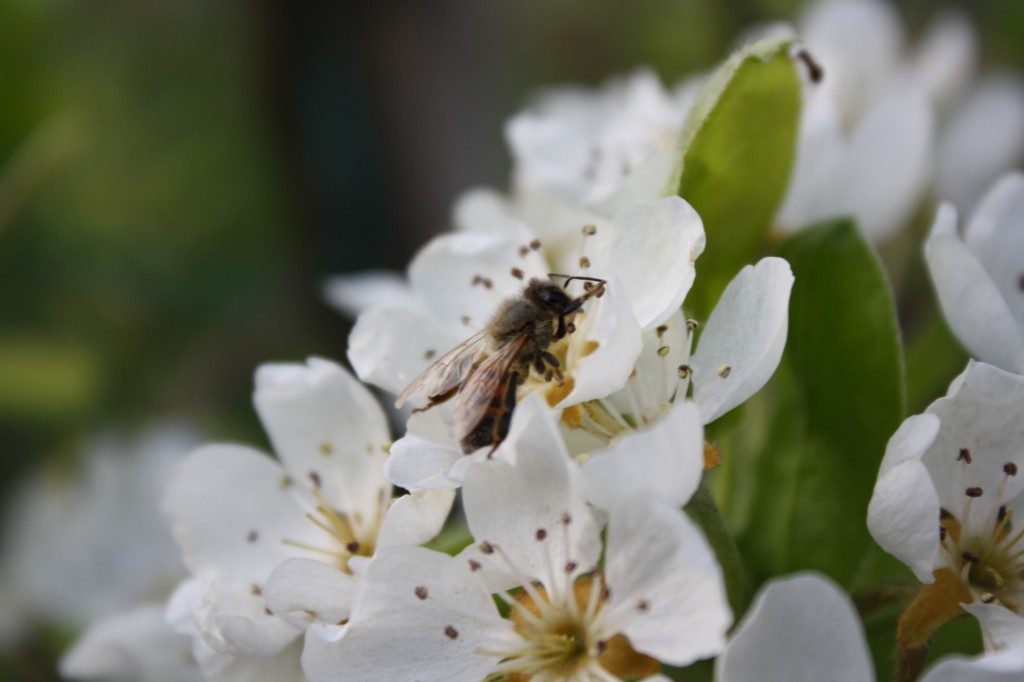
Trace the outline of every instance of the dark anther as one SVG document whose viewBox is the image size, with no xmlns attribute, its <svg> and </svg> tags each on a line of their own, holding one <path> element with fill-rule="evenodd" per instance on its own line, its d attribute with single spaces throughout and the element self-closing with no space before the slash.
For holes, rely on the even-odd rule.
<svg viewBox="0 0 1024 682">
<path fill-rule="evenodd" d="M 522 270 L 514 266 L 511 270 L 511 275 L 515 278 L 521 280 L 524 278 L 525 274 Z"/>
<path fill-rule="evenodd" d="M 577 562 L 573 561 L 567 561 L 564 568 L 566 573 L 572 573 L 578 566 Z"/>
<path fill-rule="evenodd" d="M 536 540 L 541 541 L 545 540 L 547 536 L 547 531 L 542 528 L 537 530 L 535 534 Z"/>
<path fill-rule="evenodd" d="M 642 612 L 646 612 L 650 606 L 648 600 L 642 599 L 637 602 L 637 609 Z"/>
<path fill-rule="evenodd" d="M 414 591 L 415 595 L 421 600 L 427 599 L 428 595 L 428 589 L 424 586 L 417 586 Z"/>
<path fill-rule="evenodd" d="M 1010 476 L 1017 476 L 1018 468 L 1016 464 L 1012 462 L 1007 462 L 1003 468 L 1004 473 Z"/>
<path fill-rule="evenodd" d="M 490 554 L 494 553 L 494 547 L 488 541 L 484 541 L 480 543 L 479 547 L 482 553 L 486 555 L 490 555 Z"/>
<path fill-rule="evenodd" d="M 940 538 L 940 542 L 944 542 L 947 536 L 947 531 L 945 526 L 940 524 L 939 531 Z"/>
<path fill-rule="evenodd" d="M 533 239 L 529 244 L 530 249 L 534 250 L 538 250 L 541 246 L 541 241 L 537 239 Z"/>
<path fill-rule="evenodd" d="M 360 543 L 353 541 L 346 544 L 346 549 L 349 553 L 353 554 L 357 554 L 360 548 Z"/>
<path fill-rule="evenodd" d="M 470 559 L 468 562 L 471 571 L 475 572 L 481 569 L 481 564 L 475 560 Z"/>
<path fill-rule="evenodd" d="M 661 325 L 656 328 L 657 337 L 658 335 L 659 339 L 668 329 L 668 325 Z"/>
<path fill-rule="evenodd" d="M 570 513 L 564 512 L 561 517 L 561 522 L 565 525 L 569 525 L 572 521 L 572 517 Z"/>
<path fill-rule="evenodd" d="M 520 246 L 518 252 L 521 257 L 525 257 L 529 252 L 529 247 L 525 246 Z"/>
<path fill-rule="evenodd" d="M 972 457 L 969 449 L 965 448 L 961 448 L 958 455 L 957 460 L 959 461 L 963 461 L 967 464 L 972 464 Z"/>
<path fill-rule="evenodd" d="M 308 475 L 312 483 L 314 488 L 319 489 L 321 486 L 321 478 L 319 474 L 315 471 L 310 471 Z"/>
<path fill-rule="evenodd" d="M 817 63 L 806 50 L 802 49 L 796 53 L 797 58 L 806 66 L 810 80 L 814 83 L 820 83 L 824 75 L 824 71 L 820 64 Z"/>
<path fill-rule="evenodd" d="M 971 552 L 966 551 L 962 553 L 962 558 L 967 561 L 973 564 L 979 564 L 981 559 L 978 554 Z"/>
<path fill-rule="evenodd" d="M 975 498 L 983 496 L 983 490 L 979 487 L 970 487 L 965 490 L 965 494 L 969 497 Z"/>
<path fill-rule="evenodd" d="M 257 530 L 251 530 L 247 536 L 247 542 L 251 543 L 255 543 L 258 539 L 259 535 Z"/>
<path fill-rule="evenodd" d="M 445 635 L 450 639 L 455 640 L 458 636 L 458 632 L 452 625 L 447 625 L 444 630 Z"/>
</svg>

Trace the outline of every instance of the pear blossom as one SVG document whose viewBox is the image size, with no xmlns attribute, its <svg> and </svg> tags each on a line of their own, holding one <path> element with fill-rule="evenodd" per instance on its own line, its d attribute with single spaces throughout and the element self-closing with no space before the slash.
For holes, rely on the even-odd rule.
<svg viewBox="0 0 1024 682">
<path fill-rule="evenodd" d="M 642 329 L 659 326 L 679 308 L 694 279 L 694 262 L 704 247 L 703 227 L 695 211 L 682 199 L 671 197 L 657 201 L 632 203 L 603 228 L 590 223 L 575 227 L 577 251 L 570 262 L 564 253 L 548 254 L 541 240 L 534 238 L 524 223 L 506 215 L 500 229 L 468 229 L 434 239 L 417 256 L 409 267 L 410 288 L 418 306 L 392 305 L 370 307 L 360 315 L 350 337 L 349 357 L 360 378 L 397 394 L 436 359 L 482 329 L 503 300 L 519 294 L 531 278 L 545 278 L 550 271 L 599 277 L 607 281 L 602 297 L 593 296 L 573 318 L 574 331 L 548 349 L 560 362 L 561 381 L 548 381 L 532 374 L 518 387 L 519 398 L 537 390 L 544 393 L 550 405 L 559 409 L 609 395 L 625 385 L 642 347 Z M 571 284 L 570 295 L 583 294 Z M 449 406 L 434 409 L 448 414 Z"/>
<path fill-rule="evenodd" d="M 962 235 L 957 232 L 957 210 L 949 203 L 941 205 L 925 246 L 925 258 L 945 317 L 956 336 L 974 357 L 1008 371 L 1024 374 L 1024 174 L 1017 172 L 1001 178 L 979 204 Z"/>
<path fill-rule="evenodd" d="M 468 465 L 462 490 L 467 523 L 476 543 L 455 557 L 416 547 L 382 547 L 366 565 L 364 587 L 357 595 L 349 622 L 343 626 L 316 626 L 307 637 L 302 666 L 310 680 L 409 680 L 434 679 L 477 681 L 496 675 L 525 675 L 533 679 L 602 680 L 654 678 L 662 662 L 680 666 L 718 653 L 731 620 L 719 568 L 701 533 L 677 508 L 655 497 L 638 494 L 608 510 L 606 558 L 600 567 L 602 516 L 583 498 L 578 469 L 569 462 L 554 424 L 538 409 L 534 427 L 523 432 L 515 444 L 514 464 L 504 457 L 481 458 Z M 495 606 L 495 598 L 509 608 L 506 619 Z M 522 405 L 528 411 L 536 396 Z"/>
<path fill-rule="evenodd" d="M 627 76 L 610 80 L 597 90 L 573 87 L 552 88 L 539 94 L 530 106 L 513 116 L 506 125 L 506 137 L 513 159 L 513 194 L 552 194 L 576 205 L 597 208 L 608 214 L 632 201 L 656 199 L 662 197 L 675 161 L 678 138 L 685 117 L 696 97 L 699 84 L 697 78 L 684 81 L 672 92 L 667 91 L 653 72 L 641 69 Z"/>
<path fill-rule="evenodd" d="M 299 664 L 302 631 L 311 621 L 336 623 L 347 617 L 356 583 L 355 572 L 361 557 L 371 556 L 378 547 L 394 542 L 423 542 L 437 534 L 453 501 L 450 493 L 414 494 L 415 503 L 392 504 L 392 488 L 382 469 L 390 439 L 384 415 L 366 388 L 335 363 L 311 357 L 306 364 L 267 364 L 256 371 L 254 403 L 281 462 L 276 461 L 251 448 L 237 445 L 207 445 L 190 454 L 171 481 L 163 502 L 192 578 L 181 585 L 169 603 L 167 616 L 179 631 L 193 636 L 195 655 L 208 679 L 302 679 Z M 289 559 L 303 560 L 339 569 L 334 595 L 310 612 L 291 611 L 287 594 L 272 605 L 265 593 L 272 572 Z"/>
<path fill-rule="evenodd" d="M 715 682 L 759 682 L 763 680 L 786 680 L 790 682 L 872 682 L 876 679 L 864 632 L 854 605 L 846 594 L 827 577 L 813 573 L 803 573 L 769 581 L 759 592 L 752 606 L 730 638 L 725 650 L 715 663 Z M 949 656 L 940 660 L 920 678 L 922 682 L 1008 682 L 1019 679 L 1024 670 L 1024 647 L 1017 643 L 1007 648 L 973 657 Z"/>
<path fill-rule="evenodd" d="M 1024 609 L 1024 584 L 1020 542 L 1023 536 L 1014 522 L 1024 488 L 1018 473 L 1024 462 L 1024 378 L 972 360 L 964 372 L 953 382 L 946 396 L 935 401 L 923 414 L 908 417 L 889 441 L 868 511 L 868 529 L 882 548 L 908 565 L 922 583 L 932 583 L 940 572 L 959 583 L 970 596 L 965 602 L 997 604 L 1016 613 Z"/>
</svg>

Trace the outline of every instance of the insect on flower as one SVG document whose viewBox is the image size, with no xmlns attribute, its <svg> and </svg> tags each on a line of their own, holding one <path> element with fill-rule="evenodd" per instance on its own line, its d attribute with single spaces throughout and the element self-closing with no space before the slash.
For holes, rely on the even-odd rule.
<svg viewBox="0 0 1024 682">
<path fill-rule="evenodd" d="M 508 434 L 512 412 L 516 404 L 516 389 L 534 369 L 545 381 L 562 380 L 561 363 L 548 349 L 552 344 L 573 331 L 572 318 L 589 298 L 603 296 L 606 280 L 590 277 L 549 274 L 549 279 L 532 278 L 521 293 L 504 301 L 485 327 L 440 358 L 414 379 L 396 400 L 396 408 L 416 397 L 428 397 L 429 403 L 415 411 L 423 411 L 456 396 L 454 430 L 464 453 L 468 454 L 482 447 L 499 445 Z M 565 277 L 564 288 L 573 280 L 584 281 L 585 293 L 574 298 L 550 278 Z"/>
</svg>

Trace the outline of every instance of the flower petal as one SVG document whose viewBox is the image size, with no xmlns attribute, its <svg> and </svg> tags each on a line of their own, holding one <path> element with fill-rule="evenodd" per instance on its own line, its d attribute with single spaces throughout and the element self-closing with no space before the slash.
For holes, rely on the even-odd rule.
<svg viewBox="0 0 1024 682">
<path fill-rule="evenodd" d="M 202 677 L 194 661 L 190 661 L 191 639 L 173 631 L 164 620 L 164 606 L 152 603 L 108 616 L 92 623 L 59 662 L 61 677 L 73 679 L 102 679 L 135 680 L 139 682 L 198 682 Z"/>
<path fill-rule="evenodd" d="M 1024 617 L 1015 613 L 1005 606 L 997 603 L 991 604 L 978 602 L 970 604 L 963 604 L 964 610 L 973 615 L 978 619 L 985 637 L 986 649 L 1000 649 L 1024 647 Z"/>
<path fill-rule="evenodd" d="M 1017 647 L 1012 649 L 970 658 L 962 656 L 950 656 L 943 659 L 921 678 L 921 682 L 1017 682 L 1024 673 L 1024 647 Z"/>
<path fill-rule="evenodd" d="M 188 569 L 198 577 L 212 577 L 226 574 L 260 585 L 280 562 L 306 552 L 286 546 L 283 540 L 320 545 L 329 537 L 305 518 L 303 503 L 313 508 L 312 498 L 300 503 L 302 492 L 274 460 L 250 448 L 233 445 L 209 445 L 197 449 L 186 458 L 169 484 L 162 503 L 163 509 L 172 521 L 172 531 L 183 552 Z"/>
<path fill-rule="evenodd" d="M 641 494 L 618 506 L 610 515 L 605 573 L 610 596 L 606 607 L 616 614 L 611 620 L 623 623 L 616 629 L 627 636 L 635 649 L 672 665 L 683 665 L 718 654 L 725 647 L 725 634 L 732 622 L 732 615 L 727 602 L 721 570 L 707 542 L 697 527 L 672 504 Z"/>
<path fill-rule="evenodd" d="M 607 249 L 607 256 L 600 256 L 601 261 L 625 288 L 637 321 L 643 329 L 652 328 L 662 323 L 681 306 L 694 280 L 696 259 L 703 252 L 705 241 L 703 224 L 696 211 L 684 200 L 678 197 L 668 197 L 657 201 L 632 203 L 616 215 L 610 233 L 600 232 L 594 237 L 595 249 Z"/>
<path fill-rule="evenodd" d="M 260 657 L 271 656 L 280 652 L 299 636 L 299 632 L 290 624 L 267 610 L 261 593 L 252 586 L 228 579 L 208 581 L 194 615 L 196 628 L 206 643 L 218 652 L 232 656 L 248 657 L 253 656 Z"/>
<path fill-rule="evenodd" d="M 984 197 L 972 217 L 965 234 L 965 241 L 1001 293 L 1019 327 L 1024 328 L 1024 291 L 1021 286 L 1024 275 L 1024 173 L 1014 172 L 1001 178 Z"/>
<path fill-rule="evenodd" d="M 402 307 L 415 307 L 415 300 L 407 283 L 401 274 L 390 271 L 369 270 L 362 272 L 331 277 L 326 280 L 323 287 L 323 297 L 327 303 L 346 316 L 354 318 L 366 309 L 379 306 Z"/>
<path fill-rule="evenodd" d="M 263 589 L 263 597 L 267 607 L 277 616 L 299 630 L 303 630 L 311 623 L 338 624 L 349 617 L 356 586 L 355 580 L 336 568 L 317 560 L 296 558 L 280 564 L 271 575 Z"/>
<path fill-rule="evenodd" d="M 451 433 L 442 415 L 442 408 L 435 408 L 429 411 L 412 415 L 408 422 L 406 435 L 394 443 L 389 457 L 385 463 L 385 473 L 394 484 L 407 489 L 458 488 L 462 481 L 451 476 L 451 468 L 463 457 L 463 453 Z"/>
<path fill-rule="evenodd" d="M 772 257 L 763 259 L 754 266 L 747 266 L 730 282 L 708 320 L 689 365 L 693 371 L 694 401 L 700 406 L 705 425 L 743 402 L 763 387 L 778 366 L 787 338 L 789 299 L 794 277 L 786 260 Z"/>
<path fill-rule="evenodd" d="M 418 545 L 433 539 L 441 530 L 451 510 L 455 494 L 454 489 L 437 489 L 435 490 L 416 490 L 400 497 L 393 502 L 384 519 L 377 537 L 378 546 L 399 544 L 406 545 Z"/>
<path fill-rule="evenodd" d="M 675 507 L 682 507 L 692 496 L 700 482 L 704 467 L 703 454 L 703 427 L 699 410 L 691 401 L 680 401 L 660 420 L 651 425 L 629 432 L 618 438 L 604 452 L 593 452 L 582 468 L 584 489 L 587 499 L 600 508 L 607 510 L 614 508 L 624 499 L 633 499 L 642 494 L 665 500 Z"/>
<path fill-rule="evenodd" d="M 348 682 L 389 680 L 395 682 L 412 682 L 429 679 L 456 682 L 478 682 L 493 672 L 499 660 L 479 653 L 493 646 L 496 640 L 515 638 L 511 624 L 499 617 L 490 594 L 466 563 L 443 554 L 417 547 L 392 546 L 381 548 L 367 566 L 364 587 L 360 592 L 351 622 L 339 638 L 331 641 L 314 628 L 307 636 L 302 666 L 311 682 L 334 682 L 342 670 Z"/>
<path fill-rule="evenodd" d="M 859 618 L 850 600 L 834 583 L 820 575 L 807 573 L 771 581 L 761 591 L 714 667 L 718 682 L 759 682 L 763 680 L 785 680 L 789 682 L 872 682 L 875 678 L 870 655 Z"/>
<path fill-rule="evenodd" d="M 1024 338 L 1000 290 L 981 264 L 956 234 L 956 210 L 949 204 L 943 204 L 940 208 L 931 232 L 925 244 L 925 258 L 945 317 L 957 337 L 973 356 L 1011 371 L 1024 370 Z"/>
<path fill-rule="evenodd" d="M 254 402 L 276 452 L 289 473 L 296 479 L 315 478 L 326 499 L 351 519 L 360 518 L 370 524 L 382 514 L 384 501 L 391 498 L 391 484 L 384 474 L 383 467 L 390 441 L 389 429 L 381 408 L 367 389 L 338 364 L 311 357 L 306 364 L 263 364 L 256 371 Z"/>
</svg>

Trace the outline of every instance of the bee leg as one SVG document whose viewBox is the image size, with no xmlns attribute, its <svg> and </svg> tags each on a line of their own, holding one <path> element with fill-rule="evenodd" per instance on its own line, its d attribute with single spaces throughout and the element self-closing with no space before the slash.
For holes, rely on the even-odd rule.
<svg viewBox="0 0 1024 682">
<path fill-rule="evenodd" d="M 567 334 L 567 329 L 566 320 L 564 315 L 559 315 L 558 320 L 558 325 L 557 329 L 553 338 L 556 340 L 563 338 Z"/>
<path fill-rule="evenodd" d="M 493 446 L 487 455 L 487 459 L 491 458 L 496 450 L 505 439 L 509 433 L 512 414 L 516 404 L 516 395 L 519 378 L 518 372 L 512 372 L 509 377 L 508 385 L 501 412 L 495 423 Z"/>
<path fill-rule="evenodd" d="M 457 392 L 459 387 L 458 385 L 444 393 L 429 397 L 427 404 L 422 407 L 416 408 L 411 411 L 414 413 L 418 413 L 426 411 L 437 405 L 445 402 L 455 395 Z"/>
</svg>

